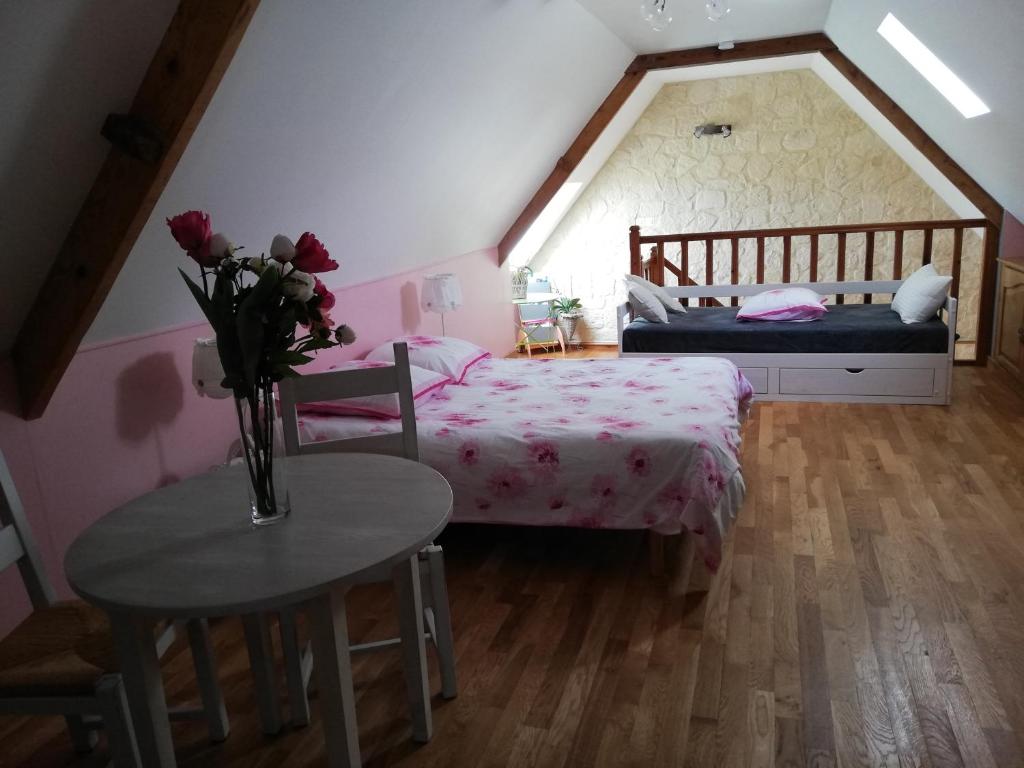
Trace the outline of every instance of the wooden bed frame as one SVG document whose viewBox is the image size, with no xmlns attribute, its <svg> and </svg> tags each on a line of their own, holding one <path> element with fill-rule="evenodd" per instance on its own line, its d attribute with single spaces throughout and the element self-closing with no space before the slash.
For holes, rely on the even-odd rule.
<svg viewBox="0 0 1024 768">
<path fill-rule="evenodd" d="M 753 386 L 758 399 L 776 401 L 798 401 L 946 405 L 951 401 L 957 318 L 957 299 L 948 296 L 944 308 L 947 314 L 948 340 L 947 350 L 943 353 L 643 353 L 623 352 L 623 332 L 627 321 L 633 319 L 629 302 L 617 306 L 616 314 L 619 357 L 723 357 L 737 365 Z M 669 294 L 680 299 L 707 299 L 751 296 L 768 290 L 796 287 L 804 287 L 823 295 L 876 294 L 894 294 L 903 281 L 826 282 L 804 283 L 664 287 Z"/>
</svg>

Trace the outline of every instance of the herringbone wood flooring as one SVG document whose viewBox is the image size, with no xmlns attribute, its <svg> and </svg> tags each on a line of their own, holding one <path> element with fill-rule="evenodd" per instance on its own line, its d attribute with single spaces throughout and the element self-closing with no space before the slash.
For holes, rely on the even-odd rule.
<svg viewBox="0 0 1024 768">
<path fill-rule="evenodd" d="M 714 579 L 695 577 L 688 595 L 678 595 L 671 578 L 652 579 L 641 534 L 453 526 L 445 537 L 457 644 L 461 696 L 450 702 L 434 700 L 435 736 L 431 745 L 411 744 L 396 651 L 357 657 L 355 664 L 361 746 L 367 765 L 450 766 L 933 766 L 998 767 L 1024 765 L 1024 403 L 999 371 L 957 368 L 952 408 L 797 404 L 758 404 L 746 428 L 743 463 L 749 497 L 728 543 L 724 566 Z M 180 763 L 189 766 L 317 766 L 324 757 L 314 697 L 314 725 L 267 740 L 259 734 L 239 623 L 228 619 L 213 630 L 234 731 L 225 745 L 208 746 L 201 723 L 175 725 Z M 0 764 L 42 766 L 77 765 L 59 720 L 0 718 Z M 351 633 L 356 640 L 386 636 L 394 630 L 388 589 L 376 587 L 355 592 L 350 600 Z M 173 657 L 166 675 L 172 698 L 191 694 L 188 652 Z"/>
</svg>

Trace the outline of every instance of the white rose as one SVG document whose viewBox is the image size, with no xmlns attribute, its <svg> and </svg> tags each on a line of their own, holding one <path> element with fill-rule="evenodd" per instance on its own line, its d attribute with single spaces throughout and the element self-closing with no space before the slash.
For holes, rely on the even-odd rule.
<svg viewBox="0 0 1024 768">
<path fill-rule="evenodd" d="M 210 251 L 211 255 L 219 259 L 229 258 L 235 252 L 235 246 L 223 233 L 215 233 L 210 240 Z"/>
<path fill-rule="evenodd" d="M 279 262 L 273 260 L 269 260 L 261 256 L 248 259 L 248 266 L 258 275 L 262 275 L 263 272 L 270 269 L 280 273 L 283 267 Z"/>
<path fill-rule="evenodd" d="M 292 241 L 284 235 L 278 234 L 273 238 L 270 250 L 270 254 L 273 259 L 279 262 L 284 263 L 290 262 L 295 257 L 295 247 Z"/>
<path fill-rule="evenodd" d="M 310 300 L 314 294 L 315 279 L 312 275 L 296 270 L 291 270 L 284 278 L 282 284 L 282 290 L 285 296 L 304 303 Z"/>
</svg>

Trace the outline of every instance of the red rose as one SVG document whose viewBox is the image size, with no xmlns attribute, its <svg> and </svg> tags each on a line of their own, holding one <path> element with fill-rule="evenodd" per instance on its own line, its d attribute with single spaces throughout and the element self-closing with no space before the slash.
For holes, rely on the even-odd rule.
<svg viewBox="0 0 1024 768">
<path fill-rule="evenodd" d="M 338 264 L 330 259 L 328 252 L 322 243 L 310 232 L 305 232 L 295 245 L 295 255 L 291 262 L 292 266 L 299 270 L 309 273 L 321 273 L 338 269 Z"/>
<path fill-rule="evenodd" d="M 314 277 L 315 282 L 314 287 L 314 295 L 319 296 L 321 300 L 318 306 L 319 312 L 325 313 L 334 307 L 336 303 L 336 297 L 325 285 L 319 278 Z"/>
<path fill-rule="evenodd" d="M 189 211 L 166 220 L 172 235 L 182 249 L 186 251 L 188 255 L 204 267 L 215 267 L 219 261 L 219 256 L 211 256 L 210 245 L 212 234 L 209 214 L 198 211 Z"/>
</svg>

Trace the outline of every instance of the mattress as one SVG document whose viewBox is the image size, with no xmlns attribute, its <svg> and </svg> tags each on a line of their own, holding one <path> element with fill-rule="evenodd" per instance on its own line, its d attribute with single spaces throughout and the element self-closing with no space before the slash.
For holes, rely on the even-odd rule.
<svg viewBox="0 0 1024 768">
<path fill-rule="evenodd" d="M 623 352 L 650 353 L 910 353 L 945 353 L 948 347 L 948 328 L 939 317 L 924 323 L 905 325 L 888 304 L 847 304 L 831 306 L 821 320 L 803 323 L 763 321 L 736 321 L 737 307 L 689 308 L 686 314 L 669 314 L 669 323 L 651 323 L 637 319 L 624 328 L 622 342 Z"/>
<path fill-rule="evenodd" d="M 744 486 L 739 463 L 740 425 L 752 396 L 752 388 L 733 364 L 722 358 L 689 358 L 570 360 L 487 360 L 471 368 L 462 385 L 450 385 L 416 409 L 420 459 L 446 476 L 454 492 L 453 521 L 651 530 L 668 535 L 688 530 L 709 569 L 716 570 L 721 556 L 721 541 L 743 502 Z M 305 443 L 400 430 L 399 421 L 305 413 L 300 416 L 300 435 Z"/>
</svg>

